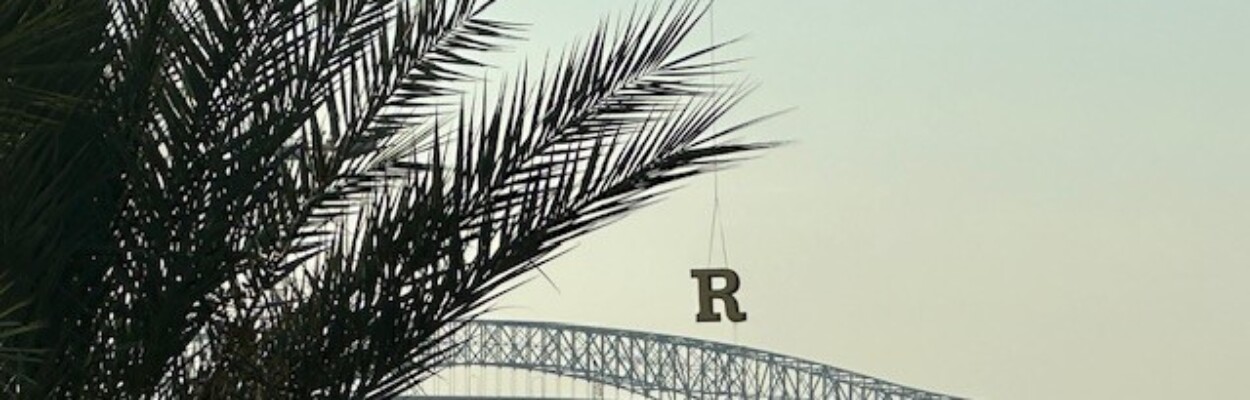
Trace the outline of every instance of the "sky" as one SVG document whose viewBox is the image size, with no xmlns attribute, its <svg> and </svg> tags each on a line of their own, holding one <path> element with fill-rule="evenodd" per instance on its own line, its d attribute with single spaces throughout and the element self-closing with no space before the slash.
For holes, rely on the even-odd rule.
<svg viewBox="0 0 1250 400">
<path fill-rule="evenodd" d="M 715 27 L 703 26 L 689 39 L 696 45 L 745 35 L 746 40 L 718 53 L 717 58 L 748 57 L 736 68 L 762 86 L 731 116 L 740 120 L 791 107 L 793 111 L 744 132 L 743 139 L 790 142 L 718 177 L 728 263 L 715 249 L 712 265 L 729 265 L 742 275 L 741 302 L 751 319 L 741 324 L 699 324 L 692 269 L 707 265 L 714 177 L 694 179 L 664 201 L 581 239 L 573 250 L 543 268 L 553 284 L 538 277 L 500 299 L 490 318 L 545 320 L 685 335 L 795 355 L 919 388 L 979 399 L 1152 399 L 1245 397 L 1242 381 L 1250 355 L 1250 91 L 1250 1 L 1109 0 L 1020 2 L 892 0 L 719 0 L 714 7 Z M 635 0 L 505 0 L 493 7 L 490 16 L 532 24 L 517 52 L 563 47 L 590 32 L 600 18 L 631 9 Z"/>
</svg>

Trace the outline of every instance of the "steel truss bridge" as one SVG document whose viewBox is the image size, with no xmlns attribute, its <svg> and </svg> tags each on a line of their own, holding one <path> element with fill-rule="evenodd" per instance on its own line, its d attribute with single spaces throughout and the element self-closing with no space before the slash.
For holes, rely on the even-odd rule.
<svg viewBox="0 0 1250 400">
<path fill-rule="evenodd" d="M 588 398 L 604 398 L 601 387 L 609 387 L 629 393 L 634 398 L 661 399 L 795 399 L 894 400 L 910 399 L 947 400 L 955 397 L 908 387 L 812 361 L 745 347 L 670 335 L 543 322 L 501 321 L 477 321 L 467 325 L 453 336 L 453 340 L 463 344 L 450 353 L 443 365 L 450 369 L 475 367 L 536 373 L 585 382 L 600 388 L 598 394 Z M 489 397 L 416 395 L 408 399 L 541 398 L 531 394 L 527 397 L 511 397 L 498 394 Z"/>
</svg>

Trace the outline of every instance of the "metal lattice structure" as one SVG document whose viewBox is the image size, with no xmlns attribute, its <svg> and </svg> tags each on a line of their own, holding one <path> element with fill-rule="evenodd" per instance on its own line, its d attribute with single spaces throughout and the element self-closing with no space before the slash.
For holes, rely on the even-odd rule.
<svg viewBox="0 0 1250 400">
<path fill-rule="evenodd" d="M 651 399 L 741 399 L 831 399 L 848 400 L 957 399 L 950 396 L 911 388 L 838 368 L 802 359 L 744 347 L 670 335 L 542 322 L 498 321 L 479 321 L 467 325 L 453 337 L 463 345 L 451 354 L 444 365 L 451 367 L 480 366 L 534 371 L 588 381 L 622 389 Z"/>
</svg>

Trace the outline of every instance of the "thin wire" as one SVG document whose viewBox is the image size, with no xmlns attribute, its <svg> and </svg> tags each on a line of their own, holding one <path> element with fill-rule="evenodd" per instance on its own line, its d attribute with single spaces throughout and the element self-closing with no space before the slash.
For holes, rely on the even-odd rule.
<svg viewBox="0 0 1250 400">
<path fill-rule="evenodd" d="M 708 267 L 712 265 L 716 239 L 718 232 L 721 244 L 722 261 L 726 266 L 730 264 L 727 247 L 727 242 L 724 223 L 720 213 L 720 200 L 719 159 L 715 157 L 712 159 L 713 191 L 713 207 L 709 232 L 707 263 Z M 714 47 L 717 45 L 715 23 L 715 1 L 710 1 L 708 8 L 709 34 L 710 46 Z M 709 62 L 709 77 L 712 87 L 716 88 L 716 66 L 715 49 L 708 52 Z M 714 120 L 710 128 L 715 131 L 716 124 Z"/>
<path fill-rule="evenodd" d="M 712 266 L 716 238 L 718 233 L 721 244 L 722 261 L 727 268 L 730 264 L 724 219 L 720 214 L 721 209 L 720 202 L 719 158 L 712 158 L 713 190 L 713 208 L 709 232 L 707 265 Z M 708 7 L 709 36 L 710 46 L 717 47 L 715 17 L 715 1 L 711 0 Z M 709 62 L 709 76 L 712 88 L 716 88 L 716 50 L 714 49 L 708 52 Z M 732 338 L 732 343 L 738 344 L 738 322 L 731 320 Z M 715 131 L 716 122 L 712 121 L 711 129 Z"/>
</svg>

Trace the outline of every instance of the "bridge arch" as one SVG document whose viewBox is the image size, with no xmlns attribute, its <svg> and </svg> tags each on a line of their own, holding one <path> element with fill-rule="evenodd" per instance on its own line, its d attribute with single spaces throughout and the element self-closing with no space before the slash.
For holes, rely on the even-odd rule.
<svg viewBox="0 0 1250 400">
<path fill-rule="evenodd" d="M 463 345 L 450 353 L 444 364 L 449 367 L 481 366 L 533 371 L 598 383 L 656 399 L 711 398 L 881 400 L 919 399 L 932 400 L 952 400 L 956 397 L 908 387 L 820 363 L 752 348 L 671 335 L 545 322 L 481 320 L 466 325 L 452 336 L 452 340 Z"/>
</svg>

